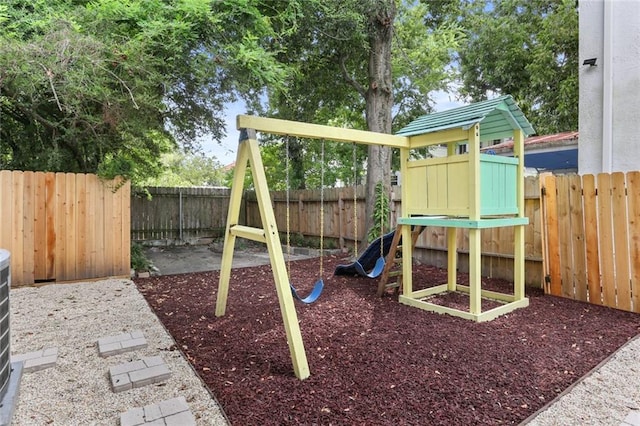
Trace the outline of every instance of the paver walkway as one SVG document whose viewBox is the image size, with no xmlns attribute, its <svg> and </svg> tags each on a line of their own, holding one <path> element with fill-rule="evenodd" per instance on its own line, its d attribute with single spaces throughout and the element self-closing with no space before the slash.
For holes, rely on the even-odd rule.
<svg viewBox="0 0 640 426">
<path fill-rule="evenodd" d="M 120 415 L 120 426 L 154 425 L 163 426 L 188 426 L 196 424 L 195 419 L 184 397 L 180 397 L 132 409 Z M 109 373 L 113 392 L 120 392 L 167 380 L 171 374 L 169 369 L 160 356 L 152 356 L 136 361 L 124 363 L 110 368 Z M 137 330 L 131 332 L 100 338 L 97 342 L 99 356 L 106 357 L 148 347 L 142 331 Z M 15 363 L 22 363 L 22 371 L 26 373 L 55 367 L 59 349 L 55 347 L 21 354 L 12 355 L 11 361 Z"/>
<path fill-rule="evenodd" d="M 14 355 L 11 356 L 11 362 L 23 362 L 23 372 L 27 373 L 41 370 L 55 366 L 57 361 L 58 351 L 58 347 L 54 347 L 26 353 Z"/>
<path fill-rule="evenodd" d="M 177 426 L 188 426 L 196 424 L 195 419 L 184 397 L 179 397 L 169 400 L 163 401 L 157 404 L 153 404 L 130 410 L 122 414 L 120 418 L 120 426 L 156 425 Z"/>
<path fill-rule="evenodd" d="M 170 377 L 171 373 L 169 369 L 160 356 L 153 356 L 115 366 L 110 368 L 109 372 L 112 388 L 114 392 L 120 392 L 135 388 L 141 387 L 166 380 Z"/>
<path fill-rule="evenodd" d="M 132 331 L 132 332 L 101 338 L 97 341 L 98 347 L 98 352 L 101 357 L 106 357 L 118 354 L 145 348 L 147 347 L 147 343 L 141 330 Z"/>
</svg>

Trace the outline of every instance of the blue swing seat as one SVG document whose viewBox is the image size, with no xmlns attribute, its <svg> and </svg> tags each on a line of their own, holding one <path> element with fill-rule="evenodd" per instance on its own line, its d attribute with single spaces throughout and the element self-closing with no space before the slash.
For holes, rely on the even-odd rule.
<svg viewBox="0 0 640 426">
<path fill-rule="evenodd" d="M 322 278 L 315 283 L 315 284 L 310 294 L 306 297 L 301 297 L 297 292 L 294 286 L 290 284 L 291 291 L 294 298 L 306 304 L 309 304 L 314 302 L 318 299 L 322 292 L 324 285 Z"/>
<path fill-rule="evenodd" d="M 356 261 L 353 265 L 356 271 L 359 275 L 368 277 L 369 278 L 376 278 L 381 275 L 384 269 L 385 265 L 385 260 L 383 257 L 379 257 L 376 262 L 373 268 L 370 272 L 366 272 L 364 268 L 360 262 Z"/>
</svg>

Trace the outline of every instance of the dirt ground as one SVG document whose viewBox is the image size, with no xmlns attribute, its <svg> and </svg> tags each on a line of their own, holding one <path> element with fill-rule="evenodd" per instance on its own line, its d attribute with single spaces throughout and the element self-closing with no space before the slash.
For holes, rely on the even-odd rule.
<svg viewBox="0 0 640 426">
<path fill-rule="evenodd" d="M 219 272 L 202 272 L 137 279 L 136 284 L 194 368 L 215 395 L 233 424 L 252 425 L 315 424 L 517 424 L 553 399 L 640 331 L 640 315 L 544 295 L 538 289 L 529 289 L 530 306 L 486 323 L 478 324 L 450 316 L 431 313 L 399 304 L 395 295 L 375 296 L 377 281 L 364 278 L 331 276 L 333 268 L 346 260 L 330 256 L 325 257 L 325 290 L 316 304 L 296 306 L 312 376 L 300 382 L 293 373 L 270 265 L 233 269 L 226 316 L 217 318 L 214 313 Z M 303 295 L 309 292 L 318 275 L 318 258 L 292 262 L 291 280 Z M 414 281 L 426 287 L 446 282 L 446 270 L 420 265 L 414 270 Z M 507 292 L 513 286 L 501 280 L 483 279 L 483 288 Z M 467 306 L 465 295 L 451 294 L 440 298 L 440 303 L 452 306 Z M 468 278 L 460 273 L 459 282 L 464 283 Z"/>
<path fill-rule="evenodd" d="M 168 275 L 219 270 L 221 261 L 222 249 L 222 243 L 209 244 L 174 246 L 154 246 L 145 248 L 145 254 L 162 275 Z M 234 253 L 232 268 L 238 268 L 264 265 L 270 263 L 268 254 L 264 245 L 254 245 L 250 243 L 238 244 L 238 248 Z M 301 260 L 315 256 L 300 248 L 294 248 L 291 255 L 291 260 Z"/>
</svg>

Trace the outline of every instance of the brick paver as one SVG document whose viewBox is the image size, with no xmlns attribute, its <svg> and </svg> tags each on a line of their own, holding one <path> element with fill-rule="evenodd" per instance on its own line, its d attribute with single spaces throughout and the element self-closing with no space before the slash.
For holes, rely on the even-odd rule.
<svg viewBox="0 0 640 426">
<path fill-rule="evenodd" d="M 98 345 L 98 352 L 101 357 L 106 357 L 131 351 L 147 347 L 147 343 L 142 331 L 137 330 L 132 332 L 100 338 L 97 343 Z"/>
<path fill-rule="evenodd" d="M 120 421 L 121 426 L 157 425 L 166 426 L 188 426 L 195 425 L 195 419 L 184 397 L 178 397 L 155 404 L 151 404 L 143 407 L 135 408 L 121 414 Z"/>
<path fill-rule="evenodd" d="M 153 356 L 111 367 L 109 371 L 113 392 L 119 392 L 148 385 L 166 380 L 170 377 L 171 373 L 169 369 L 160 356 Z"/>
<path fill-rule="evenodd" d="M 621 424 L 621 426 L 640 426 L 640 411 L 638 410 L 631 410 Z"/>
<path fill-rule="evenodd" d="M 27 373 L 41 370 L 55 366 L 57 361 L 58 351 L 58 347 L 54 347 L 26 353 L 13 355 L 11 357 L 11 362 L 23 362 L 23 372 Z"/>
</svg>

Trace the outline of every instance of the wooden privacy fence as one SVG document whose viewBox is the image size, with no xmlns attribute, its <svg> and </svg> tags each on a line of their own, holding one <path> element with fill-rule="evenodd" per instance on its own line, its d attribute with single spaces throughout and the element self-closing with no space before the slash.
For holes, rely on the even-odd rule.
<svg viewBox="0 0 640 426">
<path fill-rule="evenodd" d="M 119 181 L 102 181 L 92 174 L 28 172 L 1 170 L 0 175 L 0 247 L 9 250 L 11 254 L 12 285 L 17 286 L 56 281 L 71 281 L 116 276 L 130 276 L 130 184 Z"/>
<path fill-rule="evenodd" d="M 224 235 L 230 190 L 226 188 L 207 188 L 201 187 L 189 188 L 147 187 L 150 198 L 145 194 L 133 194 L 131 204 L 131 238 L 135 241 L 162 241 L 166 243 L 193 243 L 203 238 L 211 238 L 220 237 Z"/>
<path fill-rule="evenodd" d="M 325 247 L 349 247 L 353 249 L 355 240 L 360 241 L 368 230 L 364 229 L 365 195 L 364 187 L 358 187 L 354 204 L 354 189 L 349 187 L 325 189 L 323 194 L 324 226 Z M 526 177 L 525 182 L 525 216 L 529 217 L 530 223 L 525 230 L 525 266 L 526 284 L 540 287 L 543 283 L 539 185 L 537 177 Z M 487 229 L 482 231 L 482 273 L 489 276 L 513 280 L 513 252 L 514 236 L 512 227 Z M 320 223 L 321 195 L 319 190 L 298 190 L 289 192 L 289 227 L 295 243 L 297 236 L 318 238 L 320 234 Z M 425 263 L 446 268 L 447 262 L 446 230 L 442 227 L 429 227 L 421 235 L 416 244 L 416 252 Z M 287 205 L 285 191 L 272 191 L 271 195 L 278 228 L 281 233 L 286 231 Z M 261 226 L 255 194 L 248 192 L 245 196 L 245 225 L 256 227 Z M 468 230 L 457 230 L 459 260 L 458 264 L 461 271 L 468 271 Z M 391 228 L 395 227 L 397 217 L 401 217 L 400 187 L 393 187 L 391 197 L 392 201 Z M 358 246 L 358 250 L 361 254 L 365 247 Z M 357 214 L 354 220 L 354 208 Z"/>
<path fill-rule="evenodd" d="M 542 200 L 544 238 L 546 249 L 544 258 L 545 290 L 551 294 L 634 312 L 640 312 L 640 172 L 619 173 L 610 174 L 553 176 L 545 175 L 540 177 Z"/>
</svg>

